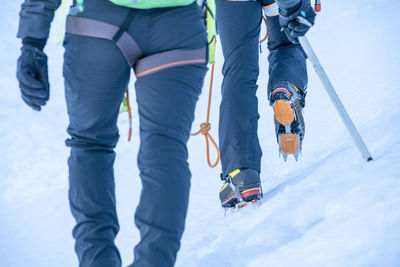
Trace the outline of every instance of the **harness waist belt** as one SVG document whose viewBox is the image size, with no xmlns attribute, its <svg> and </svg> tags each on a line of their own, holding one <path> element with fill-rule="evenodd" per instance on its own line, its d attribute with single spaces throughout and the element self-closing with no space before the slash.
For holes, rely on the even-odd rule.
<svg viewBox="0 0 400 267">
<path fill-rule="evenodd" d="M 206 55 L 207 51 L 206 47 L 193 50 L 172 50 L 152 55 L 139 60 L 136 64 L 134 68 L 136 76 L 139 77 L 167 68 L 172 67 L 183 65 L 207 63 Z"/>
</svg>

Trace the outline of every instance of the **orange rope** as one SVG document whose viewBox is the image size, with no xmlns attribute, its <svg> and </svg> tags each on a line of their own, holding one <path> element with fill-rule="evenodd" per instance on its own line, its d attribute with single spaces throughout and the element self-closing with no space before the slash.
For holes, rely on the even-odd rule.
<svg viewBox="0 0 400 267">
<path fill-rule="evenodd" d="M 266 19 L 263 15 L 262 18 L 264 22 L 266 31 L 264 38 L 260 40 L 260 43 L 262 43 L 266 40 L 268 36 L 268 32 Z"/>
<path fill-rule="evenodd" d="M 207 161 L 208 165 L 212 168 L 216 167 L 218 165 L 220 158 L 220 151 L 218 146 L 212 137 L 209 132 L 211 129 L 211 124 L 209 123 L 210 111 L 212 95 L 213 77 L 214 75 L 214 64 L 212 64 L 211 67 L 211 73 L 209 91 L 208 106 L 207 111 L 206 122 L 200 124 L 200 129 L 196 132 L 189 135 L 194 136 L 201 134 L 205 136 L 206 145 Z M 209 143 L 209 139 L 210 140 L 216 149 L 217 153 L 217 158 L 214 164 L 213 165 L 210 161 Z M 263 21 L 264 21 L 266 32 L 264 37 L 260 41 L 260 43 L 262 43 L 267 39 L 268 35 L 267 23 L 265 18 L 266 17 L 262 16 Z"/>
<path fill-rule="evenodd" d="M 214 72 L 214 63 L 211 66 L 211 73 L 209 91 L 208 106 L 207 111 L 206 122 L 200 124 L 200 128 L 197 132 L 189 134 L 192 136 L 196 136 L 200 134 L 205 136 L 206 145 L 207 161 L 208 165 L 212 168 L 216 167 L 218 165 L 220 158 L 220 151 L 218 146 L 212 137 L 209 132 L 211 129 L 211 125 L 209 122 L 211 103 L 212 95 L 212 91 Z M 130 142 L 132 134 L 132 116 L 130 104 L 129 99 L 129 87 L 126 90 L 126 101 L 128 112 L 129 121 L 129 125 L 128 142 Z M 211 141 L 215 148 L 217 152 L 217 158 L 213 165 L 210 160 L 209 141 Z M 260 41 L 261 44 L 267 39 L 268 35 L 267 23 L 265 18 L 266 17 L 262 16 L 265 26 L 266 32 L 264 37 Z"/>
<path fill-rule="evenodd" d="M 220 158 L 220 152 L 218 146 L 214 140 L 211 136 L 209 132 L 211 128 L 211 124 L 209 123 L 210 111 L 212 95 L 213 78 L 214 74 L 214 64 L 212 64 L 211 67 L 211 73 L 209 91 L 208 105 L 207 112 L 206 122 L 200 124 L 200 129 L 196 132 L 189 135 L 194 136 L 201 134 L 205 136 L 206 144 L 207 162 L 210 167 L 213 168 L 217 166 L 219 162 Z M 214 164 L 213 165 L 210 161 L 209 143 L 209 139 L 210 140 L 216 149 L 217 153 L 217 158 Z"/>
<path fill-rule="evenodd" d="M 126 91 L 126 102 L 128 111 L 129 123 L 129 129 L 128 138 L 128 142 L 130 142 L 132 134 L 132 117 L 130 104 L 129 99 L 129 88 L 127 88 Z"/>
</svg>

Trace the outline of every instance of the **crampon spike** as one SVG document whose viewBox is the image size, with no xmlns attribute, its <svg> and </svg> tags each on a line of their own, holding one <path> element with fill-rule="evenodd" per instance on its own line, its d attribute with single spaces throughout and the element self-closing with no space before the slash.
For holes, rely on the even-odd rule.
<svg viewBox="0 0 400 267">
<path fill-rule="evenodd" d="M 246 209 L 249 207 L 255 208 L 260 207 L 262 203 L 260 198 L 257 200 L 253 200 L 249 202 L 242 201 L 234 206 L 230 207 L 224 207 L 224 214 L 225 218 L 228 214 L 236 213 L 234 212 L 238 212 L 242 209 Z"/>
<path fill-rule="evenodd" d="M 240 202 L 239 204 L 238 202 L 237 208 L 239 209 L 244 207 L 247 206 L 247 202 Z"/>
<path fill-rule="evenodd" d="M 249 204 L 253 207 L 259 207 L 261 204 L 261 200 L 254 200 Z"/>
</svg>

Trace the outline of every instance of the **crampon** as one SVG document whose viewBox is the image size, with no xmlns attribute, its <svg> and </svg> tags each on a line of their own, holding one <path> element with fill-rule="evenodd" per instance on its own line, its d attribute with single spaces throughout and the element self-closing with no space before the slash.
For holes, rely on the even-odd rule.
<svg viewBox="0 0 400 267">
<path fill-rule="evenodd" d="M 260 199 L 256 199 L 249 202 L 244 201 L 240 202 L 238 202 L 233 206 L 225 206 L 223 207 L 224 211 L 224 216 L 226 216 L 229 214 L 236 212 L 238 212 L 243 209 L 254 208 L 260 207 L 262 203 L 262 200 Z"/>
<path fill-rule="evenodd" d="M 225 211 L 225 216 L 228 211 L 237 211 L 245 207 L 250 206 L 258 206 L 263 195 L 261 186 L 260 181 L 259 172 L 255 170 L 249 169 L 238 169 L 228 174 L 226 177 L 220 177 L 224 182 L 224 184 L 220 191 L 220 196 L 221 204 Z"/>
<path fill-rule="evenodd" d="M 302 109 L 304 106 L 304 97 L 298 88 L 289 83 L 288 88 L 280 87 L 274 89 L 271 95 L 271 100 L 274 111 L 274 118 L 277 141 L 279 145 L 279 152 L 283 157 L 286 162 L 289 155 L 293 155 L 297 162 L 297 160 L 302 148 L 302 143 L 305 131 L 305 126 L 302 113 Z"/>
</svg>

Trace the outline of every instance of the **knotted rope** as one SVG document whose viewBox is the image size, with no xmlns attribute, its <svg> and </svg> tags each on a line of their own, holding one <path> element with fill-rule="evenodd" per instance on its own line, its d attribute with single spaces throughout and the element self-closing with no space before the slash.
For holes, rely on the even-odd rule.
<svg viewBox="0 0 400 267">
<path fill-rule="evenodd" d="M 220 151 L 218 146 L 212 137 L 209 132 L 211 129 L 211 125 L 209 122 L 211 104 L 212 94 L 213 79 L 214 73 L 214 64 L 212 64 L 211 67 L 211 73 L 209 91 L 208 104 L 206 122 L 200 124 L 200 129 L 196 132 L 189 135 L 194 136 L 201 134 L 206 137 L 205 138 L 206 144 L 207 162 L 210 167 L 213 168 L 217 166 L 219 162 L 220 158 Z M 209 141 L 211 141 L 215 148 L 217 152 L 217 158 L 213 165 L 210 160 L 210 156 Z"/>
</svg>

